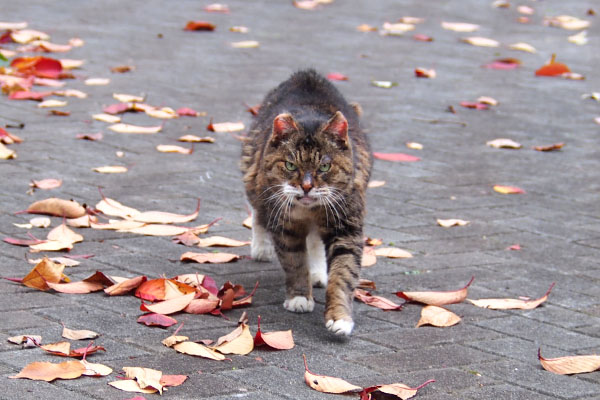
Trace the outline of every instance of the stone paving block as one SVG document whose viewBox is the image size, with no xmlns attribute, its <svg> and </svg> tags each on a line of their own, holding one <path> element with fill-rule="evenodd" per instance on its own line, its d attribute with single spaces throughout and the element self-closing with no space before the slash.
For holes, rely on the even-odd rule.
<svg viewBox="0 0 600 400">
<path fill-rule="evenodd" d="M 538 366 L 539 362 L 537 356 L 537 351 L 542 347 L 543 352 L 556 354 L 559 349 L 548 343 L 541 344 L 534 341 L 517 338 L 515 337 L 499 336 L 494 338 L 478 341 L 473 341 L 467 344 L 468 346 L 496 355 L 518 360 L 524 363 Z"/>
<path fill-rule="evenodd" d="M 51 399 L 79 400 L 98 399 L 98 397 L 93 397 L 63 388 L 54 383 L 36 382 L 33 385 L 28 383 L 26 379 L 8 379 L 6 375 L 2 375 L 3 384 L 3 392 L 0 396 L 0 399 L 7 400 Z M 12 372 L 10 375 L 14 375 Z"/>
<path fill-rule="evenodd" d="M 482 388 L 472 388 L 460 393 L 461 398 L 465 399 L 482 400 L 493 399 L 518 400 L 522 399 L 541 400 L 545 400 L 556 399 L 557 397 L 545 395 L 533 390 L 528 390 L 513 386 L 513 385 L 504 384 L 502 385 L 486 386 Z"/>
</svg>

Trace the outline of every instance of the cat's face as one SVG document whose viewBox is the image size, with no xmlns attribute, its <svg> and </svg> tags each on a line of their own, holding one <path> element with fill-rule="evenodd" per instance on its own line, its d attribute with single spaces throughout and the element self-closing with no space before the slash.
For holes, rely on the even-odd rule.
<svg viewBox="0 0 600 400">
<path fill-rule="evenodd" d="M 348 135 L 348 124 L 343 115 L 339 112 L 327 122 L 310 133 L 305 132 L 303 127 L 288 114 L 282 114 L 276 117 L 273 123 L 273 131 L 266 149 L 264 170 L 266 187 L 264 199 L 272 205 L 275 214 L 284 214 L 292 208 L 300 207 L 309 209 L 323 207 L 333 220 L 343 214 L 345 204 L 346 192 L 351 187 L 353 176 L 352 150 Z"/>
</svg>

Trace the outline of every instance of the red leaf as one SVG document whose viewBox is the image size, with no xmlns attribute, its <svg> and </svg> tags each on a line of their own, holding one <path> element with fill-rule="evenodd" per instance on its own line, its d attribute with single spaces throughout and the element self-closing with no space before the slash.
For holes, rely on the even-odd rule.
<svg viewBox="0 0 600 400">
<path fill-rule="evenodd" d="M 549 63 L 536 70 L 535 75 L 538 76 L 559 76 L 565 73 L 571 73 L 570 69 L 565 64 L 556 62 L 556 56 L 554 53 Z"/>
<path fill-rule="evenodd" d="M 398 311 L 402 309 L 402 305 L 397 304 L 390 300 L 379 296 L 375 296 L 368 292 L 364 290 L 360 289 L 355 289 L 354 293 L 354 297 L 368 305 L 381 309 L 385 311 L 397 310 Z"/>
<path fill-rule="evenodd" d="M 484 68 L 498 70 L 510 70 L 518 68 L 520 64 L 515 60 L 511 59 L 500 59 L 484 65 L 482 67 Z"/>
<path fill-rule="evenodd" d="M 373 156 L 378 159 L 395 162 L 413 162 L 420 161 L 420 158 L 412 155 L 401 153 L 389 153 L 373 152 Z"/>
<path fill-rule="evenodd" d="M 20 73 L 27 75 L 32 75 L 43 78 L 57 79 L 60 77 L 62 70 L 62 64 L 57 60 L 50 58 L 39 56 L 34 57 L 20 57 L 13 60 L 10 65 Z"/>
<path fill-rule="evenodd" d="M 130 103 L 117 103 L 105 107 L 103 108 L 103 112 L 111 115 L 120 114 L 128 111 L 135 110 Z"/>
<path fill-rule="evenodd" d="M 176 111 L 177 115 L 182 116 L 188 116 L 197 117 L 199 114 L 199 112 L 187 107 L 184 107 L 180 108 Z"/>
<path fill-rule="evenodd" d="M 334 72 L 335 73 L 330 73 L 327 75 L 327 79 L 335 81 L 347 81 L 348 79 L 349 78 L 345 75 L 340 73 Z"/>
<path fill-rule="evenodd" d="M 28 246 L 43 243 L 45 242 L 43 240 L 33 239 L 21 239 L 8 237 L 4 237 L 3 241 L 10 244 L 20 246 Z"/>
<path fill-rule="evenodd" d="M 414 36 L 413 34 L 413 39 L 419 41 L 432 42 L 433 40 L 433 38 L 427 35 L 423 34 L 415 34 Z"/>
<path fill-rule="evenodd" d="M 165 315 L 153 313 L 148 313 L 139 317 L 137 321 L 138 323 L 142 323 L 148 326 L 153 326 L 168 327 L 173 325 L 178 322 L 173 318 Z"/>
<path fill-rule="evenodd" d="M 274 349 L 281 350 L 286 350 L 290 349 L 294 347 L 294 342 L 291 330 L 285 331 L 280 331 L 264 333 L 261 331 L 260 324 L 261 318 L 262 317 L 258 316 L 258 329 L 256 334 L 254 338 L 254 345 L 259 346 L 265 344 L 270 347 Z"/>
<path fill-rule="evenodd" d="M 214 31 L 216 27 L 216 26 L 209 22 L 203 21 L 189 21 L 184 29 L 184 30 L 189 31 Z"/>
<path fill-rule="evenodd" d="M 52 92 L 47 92 L 25 91 L 15 91 L 9 95 L 9 99 L 16 100 L 31 100 L 40 101 L 45 97 L 49 96 L 53 94 Z"/>
<path fill-rule="evenodd" d="M 163 375 L 160 379 L 160 384 L 164 386 L 178 386 L 184 383 L 185 381 L 188 377 L 187 375 Z"/>
<path fill-rule="evenodd" d="M 460 105 L 466 108 L 474 109 L 479 110 L 485 110 L 489 109 L 489 106 L 487 104 L 476 102 L 471 102 L 464 101 L 460 102 Z"/>
</svg>

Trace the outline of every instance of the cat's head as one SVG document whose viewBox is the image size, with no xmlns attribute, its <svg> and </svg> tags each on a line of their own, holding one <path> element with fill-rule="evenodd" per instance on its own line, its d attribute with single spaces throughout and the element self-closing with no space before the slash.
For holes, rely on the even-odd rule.
<svg viewBox="0 0 600 400">
<path fill-rule="evenodd" d="M 352 154 L 352 146 L 348 133 L 348 122 L 341 112 L 337 111 L 329 120 L 319 123 L 309 118 L 305 124 L 301 119 L 297 120 L 288 113 L 279 114 L 273 120 L 272 131 L 265 149 L 264 162 L 265 183 L 267 184 L 269 195 L 274 207 L 284 204 L 288 207 L 296 206 L 308 208 L 322 206 L 334 213 L 344 206 L 345 192 L 351 187 L 354 173 Z"/>
</svg>

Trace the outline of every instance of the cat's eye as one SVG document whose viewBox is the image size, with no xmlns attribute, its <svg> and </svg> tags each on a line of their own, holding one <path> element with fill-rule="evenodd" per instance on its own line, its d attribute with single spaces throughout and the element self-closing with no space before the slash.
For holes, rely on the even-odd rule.
<svg viewBox="0 0 600 400">
<path fill-rule="evenodd" d="M 294 171 L 297 170 L 297 166 L 294 164 L 288 161 L 286 161 L 285 165 L 286 169 L 290 171 Z"/>
<path fill-rule="evenodd" d="M 322 172 L 327 172 L 329 171 L 331 167 L 331 163 L 327 163 L 325 164 L 321 164 L 319 168 L 319 171 Z"/>
</svg>

